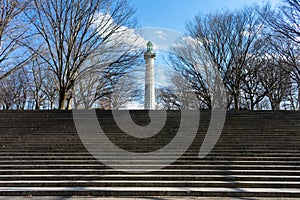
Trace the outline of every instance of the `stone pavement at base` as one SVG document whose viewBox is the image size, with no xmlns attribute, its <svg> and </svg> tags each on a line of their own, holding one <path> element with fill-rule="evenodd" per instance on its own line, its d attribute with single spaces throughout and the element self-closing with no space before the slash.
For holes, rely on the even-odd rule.
<svg viewBox="0 0 300 200">
<path fill-rule="evenodd" d="M 217 197 L 165 197 L 161 196 L 157 197 L 143 197 L 137 198 L 139 197 L 128 198 L 124 198 L 104 197 L 59 197 L 61 196 L 53 197 L 42 197 L 40 196 L 36 197 L 28 196 L 22 197 L 18 197 L 12 196 L 14 197 L 6 196 L 2 196 L 4 197 L 0 197 L 0 200 L 11 200 L 9 199 L 16 200 L 299 200 L 299 198 L 277 198 L 279 197 L 273 198 L 251 198 L 253 197 L 246 198 L 248 197 L 241 198 L 237 198 Z"/>
</svg>

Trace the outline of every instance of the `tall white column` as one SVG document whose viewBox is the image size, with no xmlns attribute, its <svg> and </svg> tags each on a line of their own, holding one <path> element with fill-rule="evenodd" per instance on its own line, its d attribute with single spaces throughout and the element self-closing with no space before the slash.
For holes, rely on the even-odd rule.
<svg viewBox="0 0 300 200">
<path fill-rule="evenodd" d="M 151 42 L 149 41 L 147 44 L 147 50 L 144 55 L 144 58 L 146 62 L 145 77 L 145 93 L 144 108 L 147 109 L 151 110 L 155 109 L 155 96 L 154 77 L 154 59 L 156 58 L 156 54 L 152 52 L 153 48 L 153 46 Z"/>
</svg>

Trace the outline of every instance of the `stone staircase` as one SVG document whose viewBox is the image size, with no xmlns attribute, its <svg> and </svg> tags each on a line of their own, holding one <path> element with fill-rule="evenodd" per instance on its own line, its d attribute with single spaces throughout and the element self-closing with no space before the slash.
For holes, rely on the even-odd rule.
<svg viewBox="0 0 300 200">
<path fill-rule="evenodd" d="M 132 173 L 119 171 L 105 165 L 93 157 L 86 149 L 77 133 L 71 111 L 0 111 L 0 196 L 77 196 L 134 197 L 157 196 L 165 197 L 178 196 L 209 197 L 239 197 L 260 198 L 264 197 L 283 198 L 300 198 L 300 112 L 284 111 L 254 111 L 228 111 L 222 134 L 213 150 L 204 158 L 199 158 L 198 153 L 207 131 L 210 122 L 211 112 L 202 110 L 197 134 L 192 145 L 182 156 L 170 165 L 159 170 L 146 173 Z M 143 139 L 129 136 L 121 132 L 114 122 L 111 111 L 98 111 L 97 115 L 101 126 L 112 142 L 124 149 L 134 152 L 145 152 L 162 148 L 169 143 L 176 134 L 180 123 L 180 112 L 174 111 L 169 111 L 165 126 L 160 133 L 150 138 Z M 136 124 L 145 125 L 150 122 L 147 111 L 131 111 L 131 115 Z M 141 169 L 149 167 L 158 167 L 163 164 L 154 157 L 146 159 L 138 155 L 135 159 L 142 160 Z M 131 168 L 130 164 L 116 162 L 115 166 L 127 170 Z M 99 152 L 112 159 L 116 156 L 113 152 Z M 178 151 L 163 153 L 162 157 L 167 158 Z M 121 114 L 126 111 L 117 111 Z M 188 129 L 185 134 L 190 134 Z"/>
</svg>

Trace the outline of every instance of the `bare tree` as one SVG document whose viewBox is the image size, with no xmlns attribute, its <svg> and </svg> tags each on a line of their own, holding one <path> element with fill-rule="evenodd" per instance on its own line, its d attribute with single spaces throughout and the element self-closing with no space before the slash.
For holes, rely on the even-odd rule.
<svg viewBox="0 0 300 200">
<path fill-rule="evenodd" d="M 55 74 L 50 72 L 52 71 L 48 69 L 44 71 L 46 72 L 44 75 L 42 91 L 45 95 L 44 104 L 45 109 L 53 109 L 58 108 L 58 85 L 55 81 Z"/>
<path fill-rule="evenodd" d="M 255 7 L 249 7 L 242 10 L 233 12 L 227 12 L 211 14 L 204 16 L 196 16 L 193 22 L 190 22 L 188 26 L 188 31 L 192 38 L 195 38 L 203 46 L 204 52 L 210 59 L 211 63 L 218 68 L 220 72 L 225 85 L 232 97 L 235 109 L 240 109 L 240 100 L 242 80 L 244 79 L 246 68 L 248 60 L 255 56 L 255 52 L 258 47 L 255 41 L 258 39 L 263 26 L 262 22 L 257 12 L 259 8 Z"/>
<path fill-rule="evenodd" d="M 93 70 L 95 73 L 86 73 L 85 76 L 81 77 L 77 80 L 75 88 L 73 93 L 74 107 L 77 108 L 86 108 L 117 109 L 121 107 L 129 101 L 135 99 L 140 95 L 139 92 L 138 81 L 140 79 L 136 77 L 134 73 L 136 69 L 131 69 L 132 66 L 138 67 L 139 63 L 142 62 L 142 52 L 138 53 L 134 52 L 135 55 L 127 56 L 119 63 L 116 62 L 107 67 Z M 92 59 L 91 63 L 95 63 L 96 61 Z M 110 54 L 110 56 L 114 56 Z"/>
<path fill-rule="evenodd" d="M 73 93 L 74 95 L 74 105 L 75 109 L 84 108 L 86 109 L 91 108 L 101 108 L 101 105 L 97 105 L 97 101 L 104 98 L 108 98 L 106 97 L 111 94 L 112 90 L 110 76 L 104 73 L 98 73 L 94 74 L 90 74 L 90 76 L 87 76 L 83 79 L 78 80 Z"/>
<path fill-rule="evenodd" d="M 0 101 L 2 108 L 3 109 L 7 110 L 8 109 L 25 109 L 27 98 L 28 91 L 26 90 L 28 89 L 26 73 L 24 73 L 24 70 L 19 70 L 0 81 Z"/>
<path fill-rule="evenodd" d="M 202 97 L 188 82 L 185 77 L 184 78 L 181 74 L 175 73 L 171 79 L 171 82 L 174 87 L 175 94 L 177 97 L 177 104 L 179 104 L 181 110 L 204 109 L 208 108 L 205 100 L 201 99 Z"/>
<path fill-rule="evenodd" d="M 30 1 L 24 0 L 0 0 L 0 80 L 5 78 L 22 67 L 24 67 L 29 60 L 31 56 L 27 54 L 26 51 L 21 50 L 21 46 L 19 44 L 26 36 L 25 34 L 27 30 L 26 25 L 20 18 L 23 14 L 23 12 L 27 7 Z"/>
<path fill-rule="evenodd" d="M 299 47 L 300 41 L 300 4 L 299 0 L 281 0 L 285 4 L 281 6 L 279 12 L 272 11 L 268 8 L 265 9 L 270 11 L 266 12 L 263 12 L 262 16 L 264 17 L 265 21 L 269 24 L 273 31 L 273 34 L 270 34 L 272 37 L 277 39 L 277 41 L 273 43 L 274 48 L 276 48 L 279 55 L 283 58 L 286 63 L 285 67 L 288 67 L 287 71 L 291 70 L 291 76 L 294 81 L 297 85 L 298 89 L 298 106 L 300 109 L 300 60 L 300 51 Z"/>
<path fill-rule="evenodd" d="M 156 91 L 156 100 L 158 109 L 171 110 L 180 110 L 181 108 L 180 102 L 178 96 L 176 95 L 176 91 L 174 88 L 168 87 L 164 87 L 162 88 L 158 88 Z"/>
<path fill-rule="evenodd" d="M 293 83 L 293 79 L 292 75 L 294 70 L 292 66 L 288 62 L 289 59 L 293 59 L 294 53 L 294 47 L 290 46 L 291 45 L 290 40 L 281 38 L 275 33 L 271 29 L 267 34 L 264 40 L 265 42 L 264 47 L 262 50 L 265 56 L 266 64 L 264 72 L 262 78 L 263 87 L 267 90 L 269 90 L 267 96 L 270 102 L 272 110 L 277 110 L 281 109 L 281 104 L 284 99 L 286 99 L 289 92 L 291 88 Z"/>
<path fill-rule="evenodd" d="M 127 75 L 119 79 L 117 83 L 113 85 L 113 91 L 110 96 L 111 104 L 111 108 L 117 110 L 122 108 L 126 108 L 125 106 L 129 103 L 133 103 L 138 101 L 142 94 L 142 90 L 140 86 L 139 87 L 140 83 L 138 77 L 136 77 L 132 74 L 127 74 Z"/>
<path fill-rule="evenodd" d="M 270 102 L 272 110 L 280 110 L 281 108 L 280 106 L 285 97 L 286 97 L 291 85 L 290 75 L 281 67 L 277 65 L 273 66 L 269 66 L 265 73 L 265 83 L 264 87 L 268 90 L 270 90 L 270 91 L 267 95 L 268 98 Z"/>
<path fill-rule="evenodd" d="M 246 108 L 250 110 L 255 110 L 256 107 L 258 107 L 259 103 L 263 100 L 270 91 L 265 87 L 263 87 L 263 85 L 265 78 L 264 73 L 265 75 L 265 70 L 267 70 L 266 65 L 266 61 L 262 58 L 254 58 L 256 59 L 252 59 L 251 63 L 247 63 L 247 67 L 246 69 L 247 71 L 243 80 L 242 81 L 242 88 L 241 86 L 242 92 L 242 98 L 241 103 L 244 109 L 245 108 Z"/>
<path fill-rule="evenodd" d="M 300 42 L 300 1 L 298 0 L 283 0 L 281 1 L 285 4 L 280 7 L 280 12 L 274 12 L 276 11 L 264 13 L 263 15 L 267 21 L 271 26 L 275 32 L 279 33 L 280 35 L 289 39 L 299 44 Z M 268 9 L 270 8 L 265 8 Z"/>
<path fill-rule="evenodd" d="M 299 108 L 298 100 L 298 86 L 294 84 L 292 82 L 286 92 L 286 94 L 283 99 L 283 106 L 285 110 L 298 110 Z"/>
<path fill-rule="evenodd" d="M 132 46 L 127 43 L 117 42 L 113 41 L 116 37 L 120 37 L 127 30 L 123 27 L 131 27 L 135 24 L 130 20 L 134 10 L 130 8 L 127 0 L 118 1 L 106 0 L 68 0 L 64 1 L 56 0 L 51 1 L 45 0 L 34 0 L 34 8 L 31 12 L 27 12 L 27 16 L 30 20 L 34 29 L 39 37 L 35 48 L 30 45 L 26 45 L 31 51 L 38 55 L 47 63 L 54 74 L 58 87 L 59 102 L 58 109 L 67 109 L 67 104 L 71 104 L 72 94 L 75 83 L 79 78 L 84 78 L 87 73 L 95 73 L 92 69 L 101 69 L 103 73 L 105 66 L 111 70 L 116 66 L 116 62 L 120 66 L 124 63 L 128 62 L 128 58 L 134 53 L 130 51 Z M 108 53 L 116 55 L 108 60 Z M 100 62 L 91 63 L 92 58 Z M 40 49 L 47 52 L 47 54 L 41 53 Z M 115 52 L 116 48 L 119 51 Z"/>
<path fill-rule="evenodd" d="M 206 109 L 208 108 L 204 101 L 199 100 L 199 96 L 197 95 L 197 91 L 193 89 L 193 88 L 189 82 L 182 74 L 177 73 L 172 73 L 169 85 L 158 89 L 157 92 L 157 96 L 156 98 L 159 103 L 160 108 L 166 109 L 169 110 L 185 110 L 202 109 Z"/>
<path fill-rule="evenodd" d="M 211 109 L 212 107 L 212 94 L 214 83 L 214 79 L 216 75 L 216 67 L 212 63 L 210 59 L 205 52 L 201 43 L 193 38 L 188 37 L 183 39 L 173 50 L 173 52 L 169 57 L 171 64 L 177 72 L 182 76 L 179 77 L 177 73 L 172 79 L 171 83 L 172 82 L 175 88 L 171 90 L 164 90 L 164 95 L 173 90 L 178 92 L 183 91 L 188 91 L 187 87 L 188 88 L 192 89 L 194 94 L 193 96 L 198 98 L 199 104 L 201 104 L 201 107 Z M 181 99 L 179 96 L 175 100 L 184 104 L 182 97 L 186 95 L 181 95 Z M 167 95 L 167 96 L 172 97 L 172 95 Z M 177 99 L 178 98 L 182 100 Z"/>
<path fill-rule="evenodd" d="M 280 104 L 285 97 L 288 90 L 291 84 L 290 74 L 291 72 L 291 68 L 287 66 L 283 58 L 274 47 L 274 38 L 267 35 L 267 37 L 262 37 L 261 41 L 256 41 L 262 43 L 256 53 L 256 56 L 251 59 L 247 64 L 247 71 L 243 80 L 242 89 L 244 98 L 248 108 L 252 110 L 259 107 L 259 103 L 266 97 L 270 100 L 271 109 L 275 110 L 280 110 Z"/>
<path fill-rule="evenodd" d="M 39 110 L 44 108 L 46 103 L 46 101 L 45 103 L 47 97 L 45 93 L 45 88 L 46 86 L 52 83 L 47 82 L 47 69 L 42 60 L 38 58 L 34 58 L 28 65 L 29 83 L 30 99 L 31 109 Z"/>
<path fill-rule="evenodd" d="M 275 33 L 270 33 L 269 39 L 268 40 L 270 44 L 270 49 L 275 52 L 276 56 L 277 56 L 278 64 L 281 68 L 282 69 L 277 69 L 281 71 L 283 70 L 285 74 L 289 74 L 289 79 L 290 84 L 296 85 L 298 88 L 298 95 L 297 99 L 298 99 L 296 107 L 299 107 L 300 103 L 300 53 L 299 44 L 298 44 L 291 40 L 285 37 L 281 37 L 281 36 Z"/>
</svg>

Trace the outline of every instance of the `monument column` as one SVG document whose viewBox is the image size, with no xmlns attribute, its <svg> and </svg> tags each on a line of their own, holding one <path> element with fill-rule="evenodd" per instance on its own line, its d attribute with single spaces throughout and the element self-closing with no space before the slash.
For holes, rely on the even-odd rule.
<svg viewBox="0 0 300 200">
<path fill-rule="evenodd" d="M 156 58 L 156 54 L 152 52 L 153 50 L 153 44 L 149 41 L 147 44 L 147 50 L 144 55 L 144 58 L 146 62 L 145 77 L 145 93 L 144 108 L 147 109 L 151 110 L 155 109 L 155 96 L 154 77 L 154 59 Z"/>
</svg>

